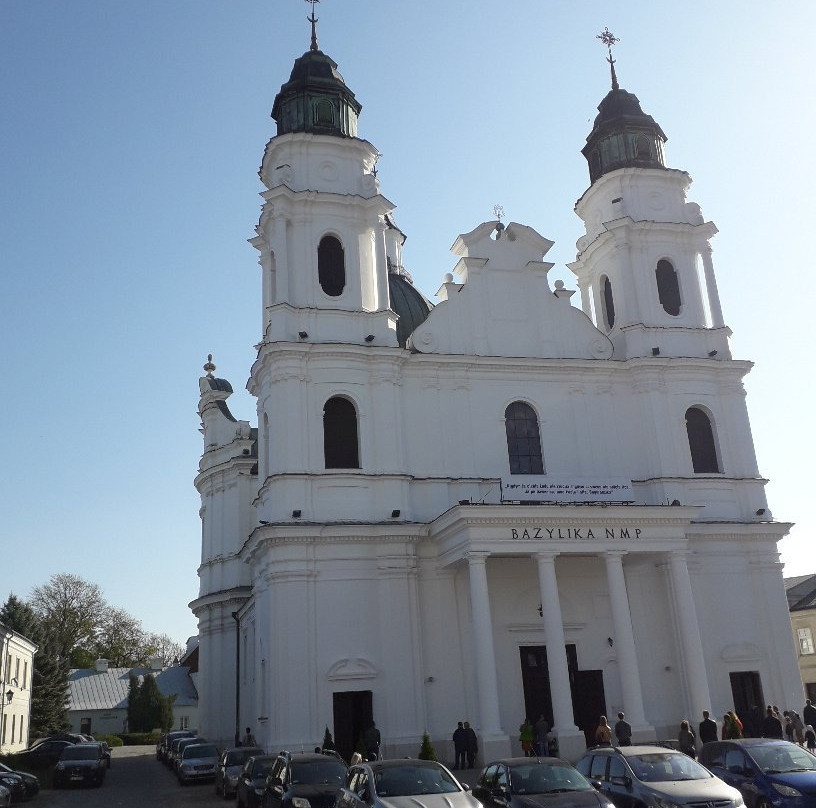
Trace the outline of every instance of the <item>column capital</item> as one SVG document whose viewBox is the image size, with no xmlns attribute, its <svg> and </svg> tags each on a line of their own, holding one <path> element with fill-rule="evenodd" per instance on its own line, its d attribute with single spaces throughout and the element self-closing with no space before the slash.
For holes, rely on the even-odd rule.
<svg viewBox="0 0 816 808">
<path fill-rule="evenodd" d="M 627 555 L 629 551 L 621 550 L 608 550 L 603 552 L 603 556 L 608 560 L 615 560 L 622 561 L 623 557 Z"/>
<path fill-rule="evenodd" d="M 561 552 L 557 550 L 538 550 L 532 554 L 536 561 L 541 562 L 554 562 L 556 557 L 561 555 Z"/>
<path fill-rule="evenodd" d="M 485 565 L 487 558 L 492 554 L 488 551 L 476 551 L 470 550 L 463 554 L 463 558 L 467 561 L 469 565 Z"/>
</svg>

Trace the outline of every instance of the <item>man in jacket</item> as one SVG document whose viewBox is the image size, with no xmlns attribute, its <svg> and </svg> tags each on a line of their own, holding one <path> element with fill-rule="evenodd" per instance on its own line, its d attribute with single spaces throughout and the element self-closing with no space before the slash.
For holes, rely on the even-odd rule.
<svg viewBox="0 0 816 808">
<path fill-rule="evenodd" d="M 700 740 L 703 744 L 718 740 L 717 733 L 717 725 L 715 721 L 710 718 L 709 711 L 705 710 L 702 712 L 703 718 L 699 725 L 699 736 Z"/>
</svg>

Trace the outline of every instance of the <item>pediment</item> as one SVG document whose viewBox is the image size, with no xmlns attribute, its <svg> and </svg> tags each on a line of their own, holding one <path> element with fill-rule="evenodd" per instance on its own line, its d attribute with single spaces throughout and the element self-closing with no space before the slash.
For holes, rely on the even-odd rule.
<svg viewBox="0 0 816 808">
<path fill-rule="evenodd" d="M 358 657 L 359 658 L 347 658 L 338 660 L 330 666 L 327 672 L 327 679 L 330 681 L 344 681 L 349 680 L 372 679 L 376 677 L 378 673 L 373 663 L 366 659 Z"/>
<path fill-rule="evenodd" d="M 745 642 L 743 643 L 736 643 L 726 646 L 721 653 L 721 659 L 726 662 L 751 662 L 760 661 L 764 655 L 761 650 L 755 643 Z"/>
</svg>

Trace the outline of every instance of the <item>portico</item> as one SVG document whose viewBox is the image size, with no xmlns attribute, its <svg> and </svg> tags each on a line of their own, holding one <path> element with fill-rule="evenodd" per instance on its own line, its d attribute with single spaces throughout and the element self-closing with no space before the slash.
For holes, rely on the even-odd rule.
<svg viewBox="0 0 816 808">
<path fill-rule="evenodd" d="M 513 719 L 502 721 L 500 682 L 506 683 L 508 665 L 497 663 L 495 636 L 512 629 L 506 620 L 496 620 L 492 610 L 488 567 L 505 559 L 528 559 L 534 564 L 540 601 L 540 628 L 534 631 L 546 649 L 553 728 L 562 755 L 570 756 L 584 749 L 587 726 L 577 726 L 573 702 L 580 697 L 571 681 L 567 632 L 581 644 L 581 628 L 565 625 L 560 589 L 570 582 L 559 582 L 558 565 L 562 560 L 602 562 L 610 644 L 615 656 L 606 661 L 615 665 L 618 676 L 607 685 L 607 703 L 625 711 L 636 740 L 654 740 L 656 728 L 646 719 L 639 657 L 650 652 L 636 643 L 626 573 L 628 559 L 648 560 L 664 579 L 683 659 L 684 703 L 689 714 L 698 714 L 710 700 L 702 645 L 686 558 L 688 550 L 687 528 L 700 508 L 671 506 L 536 505 L 525 507 L 502 505 L 457 505 L 432 523 L 430 534 L 439 547 L 439 562 L 446 566 L 466 565 L 470 589 L 470 603 L 478 687 L 479 726 L 483 744 L 502 745 L 515 728 Z M 586 624 L 593 615 L 584 615 L 581 623 Z"/>
</svg>

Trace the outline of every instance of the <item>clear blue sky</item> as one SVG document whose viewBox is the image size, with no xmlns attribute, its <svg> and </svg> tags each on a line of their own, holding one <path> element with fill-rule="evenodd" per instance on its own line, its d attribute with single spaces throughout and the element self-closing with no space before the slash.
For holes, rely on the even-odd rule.
<svg viewBox="0 0 816 808">
<path fill-rule="evenodd" d="M 2 268 L 3 458 L 0 485 L 0 599 L 13 592 L 23 597 L 56 572 L 73 572 L 99 584 L 110 601 L 141 618 L 146 628 L 183 640 L 196 629 L 186 604 L 197 595 L 200 530 L 198 496 L 192 484 L 202 447 L 197 414 L 197 381 L 208 352 L 237 391 L 229 403 L 237 417 L 255 422 L 254 402 L 243 389 L 260 335 L 259 268 L 248 243 L 260 211 L 258 165 L 274 124 L 269 115 L 275 95 L 309 42 L 306 2 L 289 0 L 1 0 L 0 9 L 0 264 Z M 813 451 L 813 350 L 807 338 L 813 300 L 814 76 L 811 35 L 816 28 L 816 3 L 731 0 L 670 2 L 571 0 L 508 5 L 484 0 L 324 0 L 318 6 L 320 47 L 334 58 L 363 106 L 359 133 L 382 150 L 379 179 L 408 238 L 404 260 L 418 287 L 432 296 L 455 261 L 448 251 L 456 236 L 491 218 L 494 204 L 554 241 L 551 278 L 576 287 L 566 266 L 582 227 L 572 208 L 589 180 L 580 150 L 610 80 L 603 47 L 594 36 L 607 26 L 622 40 L 616 49 L 618 77 L 668 133 L 667 162 L 696 179 L 689 196 L 721 230 L 714 242 L 715 267 L 735 356 L 758 363 L 746 382 L 756 446 L 775 518 L 798 523 L 781 547 L 787 575 L 816 572 L 809 546 L 815 523 L 808 490 Z"/>
</svg>

